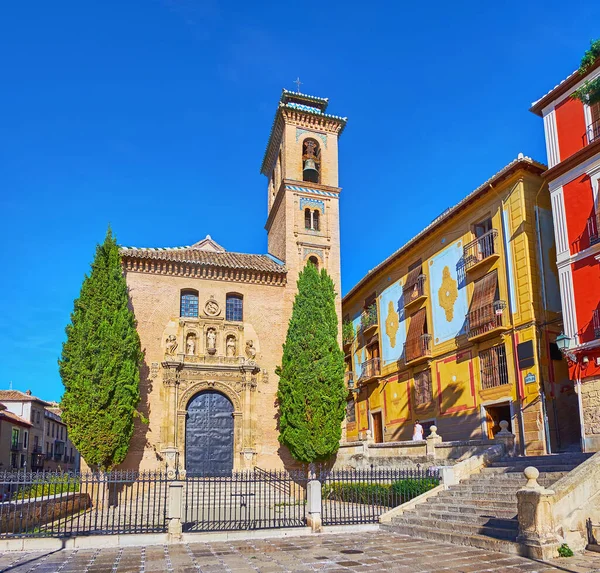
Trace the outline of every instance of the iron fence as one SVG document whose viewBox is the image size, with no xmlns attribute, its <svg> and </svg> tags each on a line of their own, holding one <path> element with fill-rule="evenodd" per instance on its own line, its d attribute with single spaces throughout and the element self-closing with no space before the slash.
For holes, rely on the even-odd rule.
<svg viewBox="0 0 600 573">
<path fill-rule="evenodd" d="M 376 469 L 345 471 L 320 471 L 318 478 L 322 485 L 322 525 L 332 525 L 376 523 L 382 514 L 439 485 L 440 481 L 438 469 L 416 469 Z"/>
<path fill-rule="evenodd" d="M 17 472 L 0 472 L 0 538 L 15 537 L 68 537 L 76 535 L 100 535 L 105 534 L 165 532 L 167 528 L 166 510 L 167 488 L 166 474 L 158 472 L 135 472 L 116 471 L 108 473 Z"/>
<path fill-rule="evenodd" d="M 189 476 L 185 479 L 183 531 L 218 531 L 297 527 L 306 525 L 306 490 L 308 478 L 306 472 L 270 471 L 257 469 L 253 471 L 233 472 L 230 477 L 208 477 Z"/>
</svg>

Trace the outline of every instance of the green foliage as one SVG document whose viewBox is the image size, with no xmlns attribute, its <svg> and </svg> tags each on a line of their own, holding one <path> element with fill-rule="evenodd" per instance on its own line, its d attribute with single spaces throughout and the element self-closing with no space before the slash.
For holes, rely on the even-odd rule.
<svg viewBox="0 0 600 573">
<path fill-rule="evenodd" d="M 439 485 L 439 478 L 421 478 L 419 479 L 402 479 L 389 484 L 382 484 L 363 482 L 350 483 L 346 482 L 334 482 L 322 485 L 322 495 L 323 499 L 355 503 L 373 504 L 391 507 L 396 507 L 430 490 Z"/>
<path fill-rule="evenodd" d="M 558 553 L 560 557 L 571 557 L 575 554 L 573 552 L 568 545 L 569 544 L 563 543 L 558 549 Z"/>
<path fill-rule="evenodd" d="M 338 345 L 338 319 L 336 311 L 334 283 L 324 269 L 320 273 L 313 264 L 308 264 L 299 275 L 297 285 L 298 289 L 283 350 L 282 362 L 275 372 L 280 377 L 277 396 L 279 405 L 279 441 L 288 448 L 294 459 L 305 463 L 326 460 L 337 452 L 341 436 L 341 425 L 345 415 L 347 391 L 344 384 L 344 356 Z"/>
<path fill-rule="evenodd" d="M 573 97 L 588 105 L 592 105 L 600 102 L 600 77 L 593 80 L 584 82 L 582 86 L 573 93 Z M 579 71 L 582 75 L 586 74 L 600 56 L 600 40 L 591 41 L 590 47 L 585 53 L 581 61 Z"/>
<path fill-rule="evenodd" d="M 44 481 L 32 484 L 18 490 L 11 497 L 12 500 L 28 499 L 71 492 L 79 492 L 80 488 L 79 482 L 66 476 L 50 476 Z"/>
<path fill-rule="evenodd" d="M 90 275 L 84 278 L 79 298 L 75 300 L 70 324 L 66 328 L 67 338 L 63 346 L 59 367 L 65 391 L 61 404 L 64 419 L 69 429 L 71 439 L 87 463 L 102 470 L 109 470 L 125 459 L 134 427 L 134 418 L 138 415 L 136 407 L 140 400 L 139 372 L 142 356 L 134 315 L 129 307 L 128 290 L 122 270 L 119 249 L 109 227 L 104 243 L 97 248 Z"/>
<path fill-rule="evenodd" d="M 361 325 L 363 329 L 377 323 L 377 307 L 376 303 L 374 303 L 366 309 L 361 316 Z"/>
<path fill-rule="evenodd" d="M 350 344 L 354 340 L 355 334 L 354 327 L 351 321 L 345 321 L 342 325 L 342 339 L 344 344 Z"/>
</svg>

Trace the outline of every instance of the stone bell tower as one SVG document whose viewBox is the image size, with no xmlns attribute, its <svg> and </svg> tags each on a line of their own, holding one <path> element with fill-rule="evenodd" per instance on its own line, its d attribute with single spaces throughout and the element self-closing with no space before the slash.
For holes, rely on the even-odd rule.
<svg viewBox="0 0 600 573">
<path fill-rule="evenodd" d="M 295 293 L 298 274 L 309 260 L 329 273 L 336 284 L 338 315 L 341 314 L 339 205 L 340 188 L 338 181 L 338 139 L 346 124 L 347 119 L 327 113 L 328 99 L 283 90 L 275 116 L 261 171 L 268 179 L 268 217 L 266 225 L 269 253 L 284 262 L 288 271 L 287 280 L 291 301 Z"/>
</svg>

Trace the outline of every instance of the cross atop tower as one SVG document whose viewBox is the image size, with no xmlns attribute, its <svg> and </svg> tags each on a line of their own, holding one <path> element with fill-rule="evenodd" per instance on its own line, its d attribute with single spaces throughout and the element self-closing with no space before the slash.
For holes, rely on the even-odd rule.
<svg viewBox="0 0 600 573">
<path fill-rule="evenodd" d="M 302 83 L 299 78 L 298 76 L 297 79 L 292 83 L 295 83 L 297 86 L 297 92 L 300 93 L 300 85 L 302 85 Z"/>
</svg>

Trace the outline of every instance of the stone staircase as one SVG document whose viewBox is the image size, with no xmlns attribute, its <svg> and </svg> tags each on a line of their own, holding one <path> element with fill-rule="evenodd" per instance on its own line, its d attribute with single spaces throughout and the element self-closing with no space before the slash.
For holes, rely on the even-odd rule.
<svg viewBox="0 0 600 573">
<path fill-rule="evenodd" d="M 527 466 L 535 466 L 540 472 L 538 484 L 549 488 L 555 482 L 587 459 L 590 455 L 574 453 L 556 455 L 507 458 L 494 462 L 469 479 L 444 491 L 398 516 L 392 518 L 391 522 L 380 527 L 399 533 L 427 539 L 510 553 L 519 553 L 519 546 L 516 542 L 518 532 L 516 492 L 528 482 L 522 473 Z"/>
</svg>

